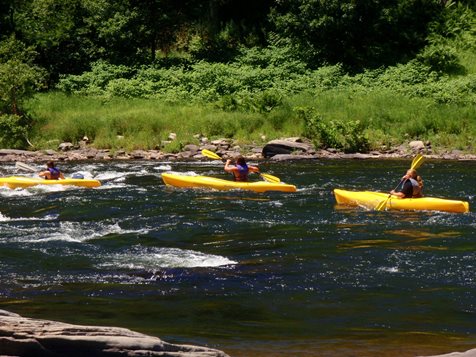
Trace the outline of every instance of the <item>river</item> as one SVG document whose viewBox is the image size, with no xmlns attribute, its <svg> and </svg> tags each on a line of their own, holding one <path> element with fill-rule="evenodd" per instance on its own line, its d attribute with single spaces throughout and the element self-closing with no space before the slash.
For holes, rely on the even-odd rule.
<svg viewBox="0 0 476 357">
<path fill-rule="evenodd" d="M 0 226 L 0 308 L 31 317 L 83 324 L 119 326 L 159 337 L 169 342 L 205 345 L 222 350 L 233 356 L 410 356 L 465 350 L 476 347 L 476 213 L 458 214 L 434 212 L 382 212 L 335 206 L 332 188 L 390 191 L 410 165 L 410 160 L 330 160 L 280 164 L 261 164 L 261 169 L 299 187 L 296 193 L 256 193 L 232 191 L 182 190 L 164 187 L 161 172 L 170 171 L 226 177 L 219 162 L 185 163 L 141 161 L 64 163 L 59 166 L 67 173 L 79 172 L 102 181 L 103 185 L 96 189 L 50 186 L 13 190 L 1 187 Z M 426 195 L 468 200 L 472 211 L 475 206 L 476 162 L 427 161 L 419 170 L 424 179 Z M 1 176 L 16 174 L 14 163 L 4 163 L 0 168 Z"/>
</svg>

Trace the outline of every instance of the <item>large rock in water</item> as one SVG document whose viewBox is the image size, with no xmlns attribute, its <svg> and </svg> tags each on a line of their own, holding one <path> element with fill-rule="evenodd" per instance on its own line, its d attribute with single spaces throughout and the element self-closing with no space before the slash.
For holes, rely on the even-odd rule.
<svg viewBox="0 0 476 357">
<path fill-rule="evenodd" d="M 84 326 L 21 317 L 20 315 L 0 310 L 0 355 L 4 356 L 41 357 L 58 357 L 62 356 L 77 357 L 125 356 L 130 357 L 142 356 L 181 357 L 229 357 L 224 352 L 210 348 L 188 345 L 176 345 L 165 342 L 158 338 L 138 333 L 124 328 L 108 327 Z"/>
<path fill-rule="evenodd" d="M 262 153 L 263 157 L 268 158 L 272 157 L 276 155 L 288 155 L 294 153 L 306 153 L 312 149 L 312 145 L 296 141 L 286 140 L 272 140 L 266 144 L 263 148 Z"/>
</svg>

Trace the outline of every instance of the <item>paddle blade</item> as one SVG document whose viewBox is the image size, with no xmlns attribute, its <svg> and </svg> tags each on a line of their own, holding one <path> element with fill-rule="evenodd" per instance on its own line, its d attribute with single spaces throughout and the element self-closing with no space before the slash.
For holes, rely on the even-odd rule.
<svg viewBox="0 0 476 357">
<path fill-rule="evenodd" d="M 277 177 L 269 174 L 260 173 L 260 176 L 266 181 L 272 183 L 279 183 L 281 182 L 280 178 Z"/>
<path fill-rule="evenodd" d="M 203 155 L 212 159 L 218 160 L 222 160 L 222 158 L 215 153 L 209 150 L 205 149 L 204 149 L 201 151 L 202 155 Z"/>
<path fill-rule="evenodd" d="M 37 169 L 33 167 L 28 165 L 28 164 L 21 162 L 16 162 L 15 167 L 18 169 L 28 171 L 35 172 L 39 171 Z"/>
<path fill-rule="evenodd" d="M 388 198 L 380 202 L 375 209 L 377 211 L 384 211 L 386 207 L 386 205 L 390 197 L 390 195 Z"/>
<path fill-rule="evenodd" d="M 411 169 L 415 169 L 415 170 L 420 167 L 423 163 L 424 161 L 424 157 L 421 155 L 419 154 L 413 159 Z"/>
</svg>

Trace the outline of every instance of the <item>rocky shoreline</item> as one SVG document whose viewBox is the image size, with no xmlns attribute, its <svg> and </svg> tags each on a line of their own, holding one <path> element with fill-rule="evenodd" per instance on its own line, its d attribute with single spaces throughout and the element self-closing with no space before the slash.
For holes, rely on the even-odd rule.
<svg viewBox="0 0 476 357">
<path fill-rule="evenodd" d="M 75 325 L 56 321 L 28 318 L 0 309 L 0 355 L 5 356 L 12 356 L 26 357 L 30 356 L 41 357 L 64 356 L 74 357 L 91 356 L 117 356 L 138 357 L 142 356 L 183 357 L 230 357 L 225 352 L 212 348 L 190 345 L 178 345 L 165 342 L 159 338 L 139 333 L 125 328 L 96 326 Z M 429 357 L 476 357 L 476 348 L 465 352 L 456 352 Z"/>
<path fill-rule="evenodd" d="M 53 321 L 28 318 L 0 309 L 0 356 L 31 356 L 40 357 L 67 356 L 72 357 L 79 356 L 118 356 L 137 357 L 141 356 L 184 357 L 229 357 L 226 353 L 215 349 L 199 346 L 170 344 L 158 338 L 135 332 L 125 328 L 75 325 Z"/>
<path fill-rule="evenodd" d="M 124 150 L 117 150 L 97 149 L 90 145 L 85 140 L 76 145 L 69 143 L 63 143 L 59 145 L 57 150 L 43 150 L 35 151 L 8 149 L 0 149 L 0 162 L 25 161 L 23 162 L 70 161 L 99 160 L 146 160 L 169 161 L 205 161 L 210 160 L 201 154 L 201 150 L 205 149 L 215 152 L 223 158 L 233 158 L 238 155 L 242 155 L 249 160 L 261 161 L 266 160 L 272 162 L 296 160 L 335 159 L 396 159 L 411 158 L 417 153 L 423 154 L 427 159 L 446 160 L 476 161 L 476 154 L 468 154 L 458 150 L 445 151 L 437 154 L 433 153 L 430 143 L 421 141 L 412 141 L 399 147 L 366 153 L 345 153 L 336 149 L 315 149 L 311 143 L 300 138 L 289 138 L 270 141 L 264 145 L 241 145 L 230 139 L 221 139 L 209 141 L 202 137 L 199 145 L 191 144 L 185 145 L 179 153 L 167 153 L 160 150 L 136 150 L 128 152 Z"/>
</svg>

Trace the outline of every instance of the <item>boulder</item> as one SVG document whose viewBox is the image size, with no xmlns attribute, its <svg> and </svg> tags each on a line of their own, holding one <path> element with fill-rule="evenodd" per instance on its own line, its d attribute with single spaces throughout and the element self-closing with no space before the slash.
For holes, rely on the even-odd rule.
<svg viewBox="0 0 476 357">
<path fill-rule="evenodd" d="M 214 349 L 199 346 L 170 344 L 158 338 L 135 332 L 124 328 L 74 325 L 60 322 L 27 318 L 0 309 L 0 351 L 2 355 L 17 356 L 35 356 L 39 357 L 62 356 L 76 357 L 85 356 L 118 356 L 137 357 L 141 356 L 196 357 L 229 357 L 224 352 Z"/>
<path fill-rule="evenodd" d="M 70 142 L 64 142 L 60 144 L 59 143 L 58 150 L 65 152 L 63 151 L 70 151 L 74 149 L 74 145 Z"/>
<path fill-rule="evenodd" d="M 263 157 L 268 158 L 272 157 L 279 154 L 291 154 L 294 152 L 301 152 L 305 153 L 313 149 L 310 144 L 302 143 L 297 141 L 285 140 L 272 140 L 266 144 L 263 148 L 262 153 Z"/>
<path fill-rule="evenodd" d="M 409 148 L 410 146 L 411 150 L 415 152 L 422 151 L 425 149 L 425 145 L 423 141 L 419 140 L 414 140 L 416 141 L 411 141 L 409 144 Z"/>
<path fill-rule="evenodd" d="M 273 156 L 269 159 L 272 161 L 281 161 L 300 160 L 306 160 L 315 159 L 316 157 L 312 155 L 301 155 L 283 154 L 278 154 Z"/>
<path fill-rule="evenodd" d="M 197 153 L 199 151 L 199 147 L 197 145 L 191 144 L 187 144 L 189 145 L 185 145 L 183 149 L 184 151 L 188 151 L 192 153 L 193 154 Z"/>
</svg>

